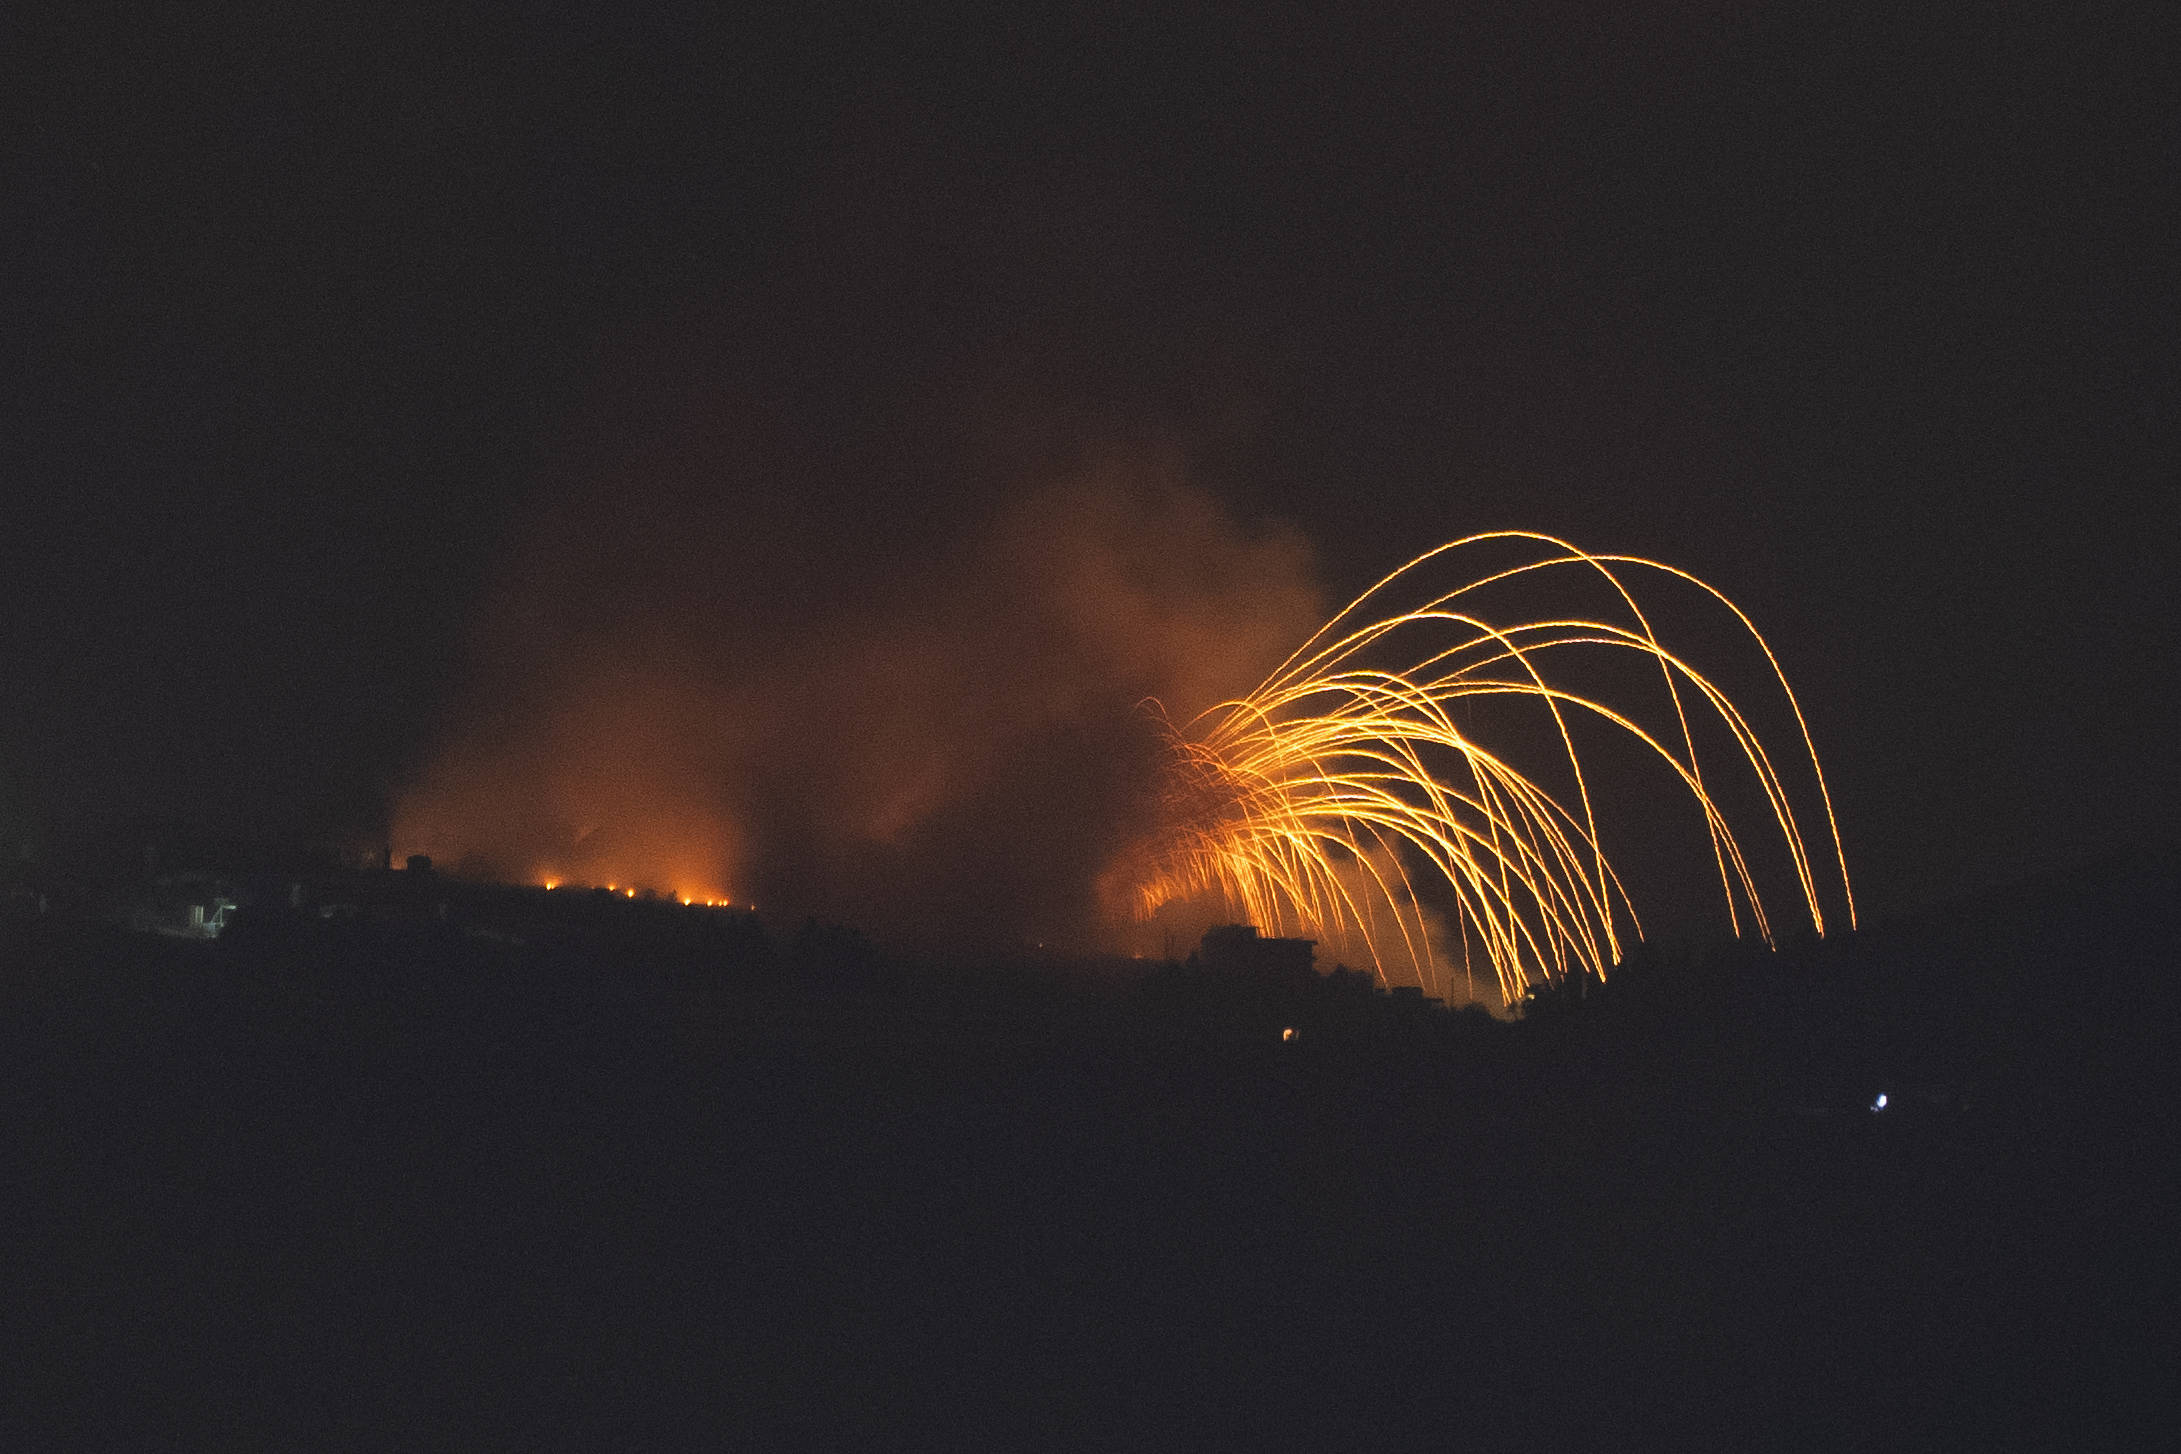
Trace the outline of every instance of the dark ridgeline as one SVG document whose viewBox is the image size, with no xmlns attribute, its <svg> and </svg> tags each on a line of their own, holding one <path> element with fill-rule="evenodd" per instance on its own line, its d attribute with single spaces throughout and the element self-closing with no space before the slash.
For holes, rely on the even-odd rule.
<svg viewBox="0 0 2181 1454">
<path fill-rule="evenodd" d="M 0 1085 L 5 1085 L 10 1447 L 125 1446 L 893 1445 L 1558 1444 L 1587 1447 L 2142 1446 L 2173 1366 L 2175 870 L 2165 861 L 2108 865 L 1908 923 L 1771 954 L 1638 952 L 1608 983 L 1569 983 L 1507 1022 L 1313 969 L 1310 944 L 1217 929 L 1189 962 L 918 963 L 816 922 L 776 941 L 753 916 L 599 893 L 480 887 L 427 871 L 337 868 L 264 886 L 213 939 L 132 933 L 15 875 L 0 928 Z"/>
</svg>

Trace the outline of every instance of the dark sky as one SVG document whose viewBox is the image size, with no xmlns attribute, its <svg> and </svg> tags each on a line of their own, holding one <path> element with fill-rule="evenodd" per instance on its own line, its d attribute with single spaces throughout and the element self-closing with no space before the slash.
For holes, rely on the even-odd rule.
<svg viewBox="0 0 2181 1454">
<path fill-rule="evenodd" d="M 0 806 L 10 832 L 56 836 L 115 812 L 169 812 L 262 831 L 373 833 L 443 732 L 469 671 L 470 624 L 544 502 L 736 417 L 800 461 L 733 488 L 808 549 L 928 551 L 1000 485 L 974 467 L 1017 435 L 1161 441 L 1240 519 L 1291 523 L 1338 595 L 1434 542 L 1511 525 L 1674 561 L 1720 585 L 1768 629 L 1809 709 L 1866 904 L 1882 913 L 2142 838 L 2172 838 L 2177 306 L 2171 265 L 2181 141 L 2160 7 L 2020 6 L 2009 12 L 1685 5 L 1428 8 L 1380 22 L 1274 20 L 1247 6 L 1030 22 L 1010 6 L 932 26 L 851 16 L 752 26 L 731 6 L 515 23 L 460 14 L 396 23 L 306 5 L 206 18 L 84 6 L 4 21 L 14 78 L 0 90 Z M 821 596 L 854 573 L 815 571 Z"/>
</svg>

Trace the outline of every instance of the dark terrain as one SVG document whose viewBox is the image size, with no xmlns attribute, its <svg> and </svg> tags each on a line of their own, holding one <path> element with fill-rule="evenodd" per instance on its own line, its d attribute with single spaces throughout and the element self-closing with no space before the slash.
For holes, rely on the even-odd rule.
<svg viewBox="0 0 2181 1454">
<path fill-rule="evenodd" d="M 56 915 L 0 921 L 0 1178 L 5 1210 L 8 1447 L 1159 1447 L 2142 1448 L 2158 1440 L 2176 1366 L 2175 877 L 2169 860 L 2102 865 L 1903 924 L 1772 954 L 1639 955 L 1606 985 L 1572 986 L 1509 1024 L 1372 992 L 1359 982 L 1121 966 L 930 967 L 889 961 L 846 932 L 769 937 L 748 918 L 592 901 L 528 922 L 520 944 L 431 922 L 243 917 L 216 943 L 177 943 Z"/>
</svg>

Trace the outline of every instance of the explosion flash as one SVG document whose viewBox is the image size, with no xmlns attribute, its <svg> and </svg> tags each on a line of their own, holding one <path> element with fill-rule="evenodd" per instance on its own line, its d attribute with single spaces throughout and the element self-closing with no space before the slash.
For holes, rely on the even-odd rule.
<svg viewBox="0 0 2181 1454">
<path fill-rule="evenodd" d="M 1210 894 L 1272 933 L 1298 932 L 1357 949 L 1381 969 L 1407 964 L 1434 994 L 1452 968 L 1444 941 L 1459 935 L 1462 974 L 1475 984 L 1478 955 L 1492 967 L 1504 1003 L 1575 971 L 1604 977 L 1642 924 L 1604 849 L 1577 734 L 1586 718 L 1617 728 L 1659 760 L 1702 812 L 1730 924 L 1738 936 L 1745 918 L 1769 945 L 1774 929 L 1742 836 L 1718 798 L 1728 775 L 1700 760 L 1698 739 L 1706 718 L 1724 725 L 1733 774 L 1753 776 L 1791 865 L 1803 908 L 1820 934 L 1834 877 L 1851 928 L 1855 909 L 1836 821 L 1804 716 L 1772 651 L 1744 613 L 1717 590 L 1681 569 L 1633 556 L 1590 554 L 1550 535 L 1494 531 L 1446 544 L 1401 566 L 1338 613 L 1252 692 L 1177 727 L 1154 702 L 1173 750 L 1161 826 L 1124 868 L 1139 918 L 1170 902 Z M 1831 843 L 1814 854 L 1803 818 L 1811 803 L 1797 800 L 1743 711 L 1706 675 L 1661 642 L 1627 582 L 1662 575 L 1687 584 L 1734 617 L 1761 653 L 1802 738 L 1790 766 L 1799 778 L 1804 757 Z M 1490 698 L 1534 703 L 1549 752 L 1568 775 L 1558 796 L 1462 729 L 1460 704 Z M 1559 584 L 1570 570 L 1603 584 L 1601 620 L 1572 616 L 1497 625 L 1482 613 L 1489 597 L 1533 583 Z M 1660 683 L 1653 720 L 1555 683 L 1574 657 L 1631 656 Z M 1528 558 L 1464 581 L 1455 566 L 1509 543 Z M 1454 924 L 1435 947 L 1434 903 Z M 1414 589 L 1422 605 L 1390 610 L 1392 598 Z"/>
</svg>

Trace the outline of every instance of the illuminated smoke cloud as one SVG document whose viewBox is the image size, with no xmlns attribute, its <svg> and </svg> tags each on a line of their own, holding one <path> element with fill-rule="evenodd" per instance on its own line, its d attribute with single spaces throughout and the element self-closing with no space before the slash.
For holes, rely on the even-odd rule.
<svg viewBox="0 0 2181 1454">
<path fill-rule="evenodd" d="M 1135 449 L 1084 459 L 1027 488 L 986 488 L 977 503 L 932 507 L 867 495 L 732 432 L 723 446 L 628 464 L 564 496 L 527 531 L 479 618 L 470 691 L 442 746 L 396 806 L 394 844 L 469 873 L 533 882 L 609 883 L 756 905 L 783 920 L 817 912 L 902 941 L 940 945 L 1116 942 L 1101 917 L 1098 875 L 1153 814 L 1160 738 L 1138 702 L 1154 696 L 1183 718 L 1251 686 L 1324 616 L 1307 545 L 1288 529 L 1244 527 L 1160 451 Z"/>
</svg>

